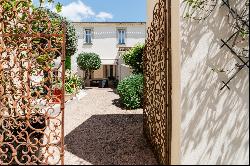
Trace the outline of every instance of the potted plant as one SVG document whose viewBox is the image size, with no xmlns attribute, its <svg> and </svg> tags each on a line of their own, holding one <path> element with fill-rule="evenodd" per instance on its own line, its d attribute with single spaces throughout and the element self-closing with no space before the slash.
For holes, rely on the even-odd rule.
<svg viewBox="0 0 250 166">
<path fill-rule="evenodd" d="M 54 96 L 52 100 L 54 100 L 52 102 L 56 103 L 60 103 L 60 100 L 62 96 L 62 92 L 61 88 L 54 88 L 53 92 L 53 96 Z"/>
<path fill-rule="evenodd" d="M 66 94 L 65 95 L 65 99 L 66 101 L 71 99 L 76 96 L 76 95 L 79 91 L 81 86 L 81 80 L 76 74 L 72 74 L 71 71 L 68 70 L 66 73 L 65 86 L 65 90 Z"/>
</svg>

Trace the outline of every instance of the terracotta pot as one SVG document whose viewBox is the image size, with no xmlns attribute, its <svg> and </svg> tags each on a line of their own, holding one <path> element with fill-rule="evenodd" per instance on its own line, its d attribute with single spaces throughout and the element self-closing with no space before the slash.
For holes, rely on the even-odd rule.
<svg viewBox="0 0 250 166">
<path fill-rule="evenodd" d="M 59 105 L 60 101 L 60 100 L 62 96 L 62 90 L 57 88 L 55 88 L 53 92 L 54 97 L 53 98 L 52 102 L 54 103 L 58 103 Z"/>
</svg>

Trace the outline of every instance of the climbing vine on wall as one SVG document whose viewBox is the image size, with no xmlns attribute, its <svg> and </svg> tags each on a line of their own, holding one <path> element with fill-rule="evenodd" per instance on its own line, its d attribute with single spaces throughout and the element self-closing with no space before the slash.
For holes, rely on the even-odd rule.
<svg viewBox="0 0 250 166">
<path fill-rule="evenodd" d="M 220 90 L 227 88 L 230 90 L 229 84 L 237 75 L 242 69 L 247 68 L 249 69 L 249 11 L 249 0 L 243 0 L 239 1 L 231 0 L 184 0 L 183 2 L 187 5 L 186 7 L 187 11 L 184 17 L 188 19 L 191 19 L 199 21 L 205 21 L 214 11 L 219 4 L 221 10 L 227 10 L 227 13 L 228 23 L 233 29 L 232 33 L 228 36 L 221 40 L 221 49 L 225 49 L 232 53 L 237 60 L 236 64 L 234 64 L 233 68 L 234 72 L 228 80 L 222 81 L 223 85 Z M 219 72 L 225 72 L 223 69 Z"/>
</svg>

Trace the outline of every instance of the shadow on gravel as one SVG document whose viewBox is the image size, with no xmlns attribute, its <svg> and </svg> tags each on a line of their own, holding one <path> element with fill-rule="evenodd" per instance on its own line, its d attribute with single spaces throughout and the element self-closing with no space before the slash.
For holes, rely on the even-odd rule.
<svg viewBox="0 0 250 166">
<path fill-rule="evenodd" d="M 119 108 L 123 110 L 126 110 L 125 106 L 123 105 L 120 99 L 114 99 L 113 101 L 112 99 L 112 104 Z"/>
<path fill-rule="evenodd" d="M 97 165 L 148 165 L 157 164 L 153 154 L 150 147 L 147 143 L 144 137 L 143 132 L 143 115 L 139 114 L 123 115 L 110 114 L 112 115 L 95 115 L 90 117 L 89 119 L 79 126 L 65 137 L 65 143 L 68 151 L 75 155 L 92 164 Z"/>
</svg>

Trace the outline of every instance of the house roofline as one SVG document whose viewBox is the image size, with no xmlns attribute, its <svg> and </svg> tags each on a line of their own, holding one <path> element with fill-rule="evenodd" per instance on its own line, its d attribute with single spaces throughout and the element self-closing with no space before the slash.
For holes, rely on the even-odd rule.
<svg viewBox="0 0 250 166">
<path fill-rule="evenodd" d="M 92 26 L 90 25 L 97 26 L 106 26 L 104 25 L 109 26 L 107 25 L 116 26 L 146 26 L 146 22 L 72 22 L 73 25 L 85 26 L 87 25 Z"/>
<path fill-rule="evenodd" d="M 115 23 L 118 24 L 116 23 L 121 24 L 131 23 L 140 24 L 146 24 L 146 22 L 71 22 L 74 23 L 85 23 L 98 24 L 110 24 Z"/>
</svg>

